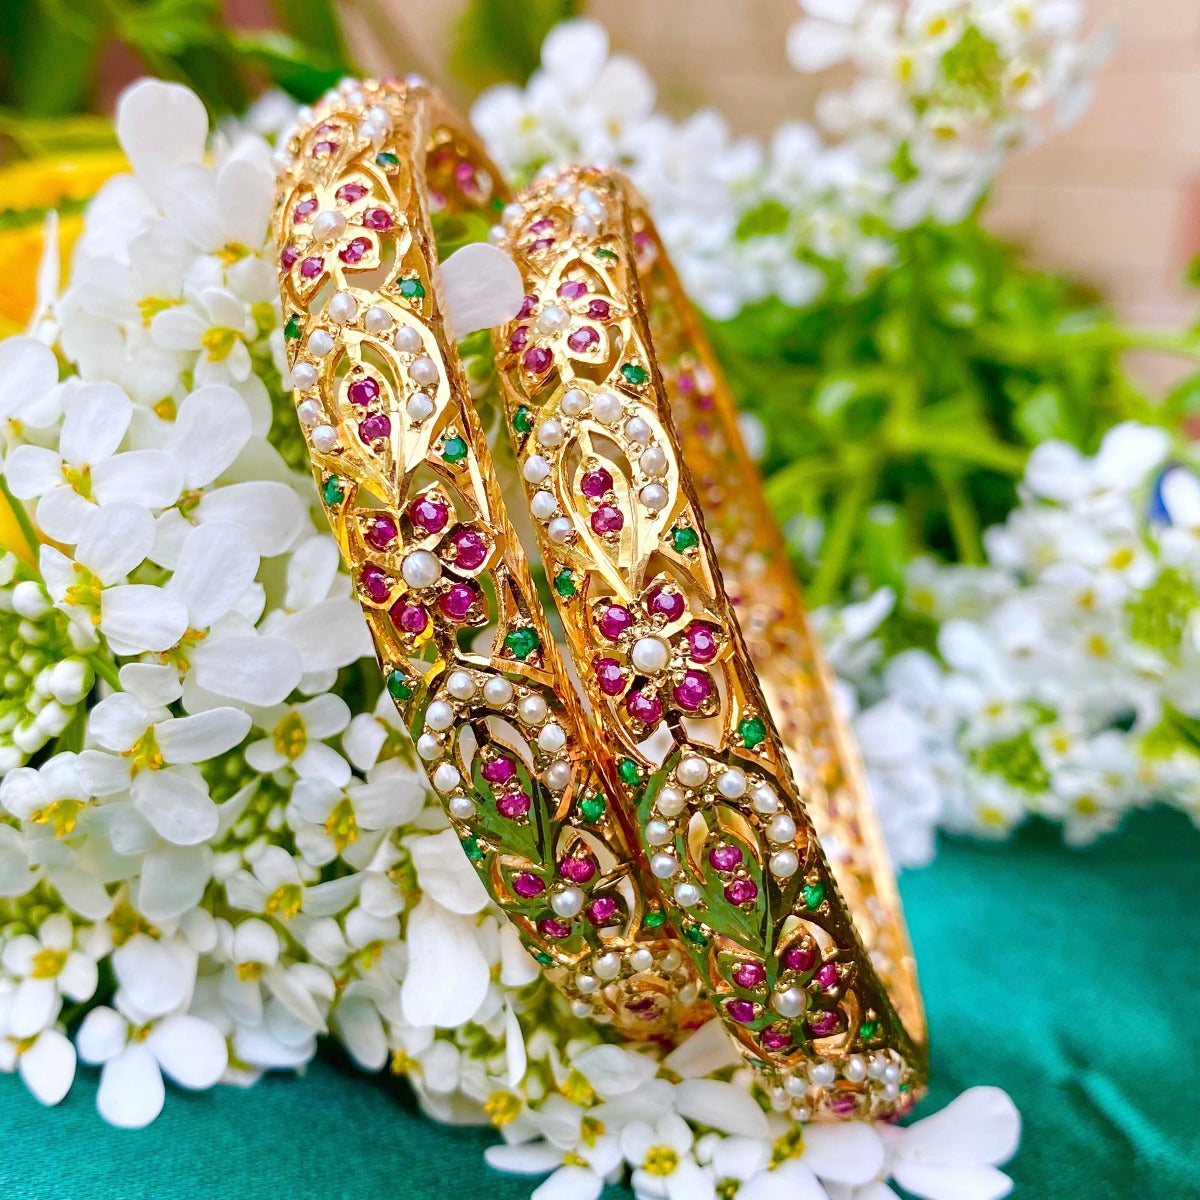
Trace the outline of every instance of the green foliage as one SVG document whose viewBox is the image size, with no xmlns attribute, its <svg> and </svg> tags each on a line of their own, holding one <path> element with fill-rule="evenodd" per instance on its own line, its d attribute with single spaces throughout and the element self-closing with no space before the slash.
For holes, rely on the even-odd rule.
<svg viewBox="0 0 1200 1200">
<path fill-rule="evenodd" d="M 523 83 L 538 65 L 541 44 L 549 30 L 557 23 L 577 14 L 582 6 L 580 0 L 469 0 L 457 24 L 451 58 L 452 71 L 465 83 L 476 89 L 500 82 L 510 81 Z"/>
<path fill-rule="evenodd" d="M 765 301 L 709 328 L 739 399 L 768 429 L 767 488 L 773 506 L 784 523 L 818 518 L 826 532 L 814 562 L 800 562 L 816 604 L 839 597 L 853 577 L 875 585 L 900 583 L 907 561 L 923 551 L 966 562 L 982 561 L 981 530 L 1003 519 L 1012 506 L 1029 448 L 1048 438 L 1061 438 L 1092 452 L 1106 428 L 1125 418 L 1171 423 L 1200 406 L 1200 374 L 1179 385 L 1163 405 L 1154 405 L 1128 378 L 1121 366 L 1121 351 L 1142 345 L 1200 358 L 1200 336 L 1144 333 L 1118 325 L 1108 310 L 1086 291 L 1052 275 L 1023 267 L 1015 251 L 970 222 L 950 228 L 926 226 L 898 235 L 900 262 L 854 299 L 823 298 L 805 309 L 791 309 L 778 300 Z"/>
</svg>

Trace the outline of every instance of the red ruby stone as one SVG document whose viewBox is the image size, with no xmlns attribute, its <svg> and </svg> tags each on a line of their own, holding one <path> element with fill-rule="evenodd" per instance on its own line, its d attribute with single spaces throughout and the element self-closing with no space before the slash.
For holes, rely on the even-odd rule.
<svg viewBox="0 0 1200 1200">
<path fill-rule="evenodd" d="M 386 574 L 382 569 L 373 564 L 367 564 L 363 569 L 360 575 L 360 585 L 369 599 L 376 603 L 381 603 L 387 599 L 390 589 Z"/>
<path fill-rule="evenodd" d="M 595 346 L 599 341 L 599 336 L 596 330 L 589 326 L 585 326 L 571 332 L 568 336 L 567 341 L 568 346 L 573 352 L 580 353 L 585 352 Z"/>
<path fill-rule="evenodd" d="M 726 900 L 735 905 L 741 905 L 750 903 L 756 900 L 758 896 L 758 888 L 754 881 L 747 879 L 734 879 L 723 889 Z"/>
<path fill-rule="evenodd" d="M 345 263 L 351 265 L 359 263 L 372 247 L 369 239 L 364 237 L 355 237 L 339 251 L 339 258 Z"/>
<path fill-rule="evenodd" d="M 390 418 L 381 412 L 371 415 L 363 420 L 358 427 L 359 436 L 363 442 L 368 444 L 372 442 L 389 436 L 391 428 Z"/>
<path fill-rule="evenodd" d="M 525 898 L 532 898 L 543 893 L 545 889 L 545 884 L 539 877 L 527 872 L 521 872 L 513 877 L 513 890 L 519 895 Z"/>
<path fill-rule="evenodd" d="M 297 204 L 293 211 L 293 222 L 297 224 L 306 222 L 316 210 L 318 206 L 318 200 L 314 197 L 309 197 Z"/>
<path fill-rule="evenodd" d="M 562 282 L 557 290 L 559 296 L 569 300 L 579 299 L 586 294 L 588 290 L 587 286 L 583 281 L 577 280 L 569 280 Z"/>
<path fill-rule="evenodd" d="M 528 337 L 528 327 L 524 326 L 518 326 L 512 332 L 509 339 L 509 351 L 512 353 L 517 353 L 524 349 L 527 343 Z"/>
<path fill-rule="evenodd" d="M 526 815 L 531 808 L 532 800 L 528 793 L 521 791 L 504 793 L 497 799 L 496 804 L 497 811 L 507 819 L 517 819 Z"/>
<path fill-rule="evenodd" d="M 743 862 L 743 853 L 738 847 L 730 845 L 722 845 L 713 848 L 709 853 L 708 858 L 714 869 L 723 872 L 733 871 Z"/>
<path fill-rule="evenodd" d="M 603 636 L 610 640 L 615 640 L 634 625 L 634 617 L 630 610 L 622 605 L 610 604 L 600 612 L 597 621 L 597 625 Z"/>
<path fill-rule="evenodd" d="M 613 487 L 613 480 L 610 472 L 602 467 L 587 471 L 582 477 L 580 486 L 583 494 L 591 498 L 597 498 L 603 495 Z"/>
<path fill-rule="evenodd" d="M 551 366 L 553 359 L 551 351 L 546 346 L 534 346 L 525 351 L 523 362 L 526 369 L 535 374 L 542 374 Z"/>
<path fill-rule="evenodd" d="M 596 860 L 589 855 L 568 857 L 559 862 L 559 872 L 562 877 L 576 884 L 583 884 L 587 882 L 595 875 L 597 868 Z"/>
<path fill-rule="evenodd" d="M 527 228 L 527 232 L 534 234 L 543 233 L 553 229 L 553 221 L 549 218 L 541 218 L 531 223 Z"/>
<path fill-rule="evenodd" d="M 756 1006 L 752 1002 L 741 999 L 734 999 L 726 1002 L 725 1008 L 731 1019 L 740 1024 L 750 1024 L 754 1019 Z"/>
<path fill-rule="evenodd" d="M 831 962 L 827 962 L 818 969 L 814 976 L 816 983 L 821 987 L 827 989 L 835 987 L 838 982 L 838 971 L 836 965 Z"/>
<path fill-rule="evenodd" d="M 338 144 L 330 140 L 323 140 L 318 142 L 313 146 L 312 155 L 314 158 L 328 156 L 337 152 Z"/>
<path fill-rule="evenodd" d="M 446 505 L 437 500 L 424 496 L 418 498 L 413 504 L 409 511 L 410 518 L 415 526 L 426 533 L 436 533 L 445 527 L 448 519 L 449 511 Z"/>
<path fill-rule="evenodd" d="M 366 227 L 379 232 L 389 231 L 393 226 L 393 218 L 390 212 L 382 208 L 375 208 L 367 211 L 363 217 L 363 223 Z"/>
<path fill-rule="evenodd" d="M 782 965 L 788 970 L 803 973 L 811 970 L 816 961 L 816 951 L 814 947 L 804 944 L 795 944 L 787 949 L 781 957 Z"/>
<path fill-rule="evenodd" d="M 592 513 L 590 520 L 591 527 L 595 533 L 602 535 L 616 533 L 622 529 L 624 524 L 624 517 L 621 511 L 613 505 L 603 504 Z"/>
<path fill-rule="evenodd" d="M 476 590 L 468 584 L 458 583 L 452 585 L 444 591 L 439 599 L 439 607 L 445 616 L 456 621 L 464 619 L 469 613 L 476 601 L 477 595 Z"/>
<path fill-rule="evenodd" d="M 537 296 L 532 294 L 526 294 L 523 299 L 522 304 L 517 314 L 517 319 L 524 319 L 530 316 L 537 302 Z"/>
<path fill-rule="evenodd" d="M 282 270 L 286 272 L 292 269 L 299 257 L 299 251 L 293 246 L 289 245 L 285 247 L 280 256 L 280 265 Z"/>
<path fill-rule="evenodd" d="M 662 703 L 657 697 L 649 696 L 639 690 L 631 693 L 626 702 L 627 710 L 633 718 L 646 724 L 656 724 L 662 717 Z"/>
<path fill-rule="evenodd" d="M 703 664 L 709 663 L 716 657 L 718 650 L 716 631 L 714 627 L 703 622 L 695 622 L 689 626 L 686 632 L 686 636 L 689 646 L 689 654 L 693 661 Z"/>
<path fill-rule="evenodd" d="M 318 256 L 310 256 L 303 260 L 300 267 L 300 274 L 303 279 L 311 279 L 320 275 L 323 269 L 323 259 Z"/>
<path fill-rule="evenodd" d="M 485 761 L 481 769 L 481 773 L 484 779 L 493 784 L 502 784 L 507 782 L 515 776 L 515 765 L 511 758 L 503 756 Z"/>
<path fill-rule="evenodd" d="M 542 936 L 558 940 L 566 937 L 570 934 L 570 926 L 556 918 L 548 917 L 539 921 L 537 927 Z"/>
<path fill-rule="evenodd" d="M 707 674 L 701 671 L 687 670 L 681 682 L 674 687 L 674 698 L 681 708 L 690 711 L 698 710 L 710 696 L 712 692 L 712 683 Z"/>
<path fill-rule="evenodd" d="M 587 316 L 593 320 L 607 321 L 611 314 L 610 306 L 608 302 L 601 299 L 594 299 L 589 304 L 587 311 Z"/>
<path fill-rule="evenodd" d="M 455 565 L 464 570 L 474 570 L 483 563 L 487 555 L 487 544 L 481 535 L 471 529 L 459 529 L 451 539 L 455 549 Z"/>
<path fill-rule="evenodd" d="M 368 190 L 366 186 L 358 182 L 349 182 L 338 188 L 335 194 L 336 199 L 345 204 L 351 204 L 355 203 L 366 195 Z"/>
<path fill-rule="evenodd" d="M 369 405 L 380 396 L 380 387 L 378 381 L 371 377 L 367 377 L 355 381 L 348 386 L 347 397 L 352 404 L 363 406 Z"/>
<path fill-rule="evenodd" d="M 759 987 L 766 980 L 766 971 L 762 964 L 751 961 L 743 961 L 732 970 L 732 977 L 739 986 L 749 990 Z"/>
<path fill-rule="evenodd" d="M 834 1011 L 827 1011 L 816 1014 L 806 1022 L 809 1033 L 815 1037 L 825 1037 L 831 1035 L 837 1030 L 839 1023 L 838 1014 Z"/>
<path fill-rule="evenodd" d="M 847 1115 L 854 1111 L 857 1106 L 857 1101 L 852 1093 L 839 1093 L 827 1099 L 827 1105 L 831 1112 L 841 1116 Z"/>
<path fill-rule="evenodd" d="M 397 535 L 397 527 L 391 515 L 381 514 L 372 518 L 365 531 L 365 540 L 373 547 L 378 550 L 385 550 L 395 539 Z"/>
<path fill-rule="evenodd" d="M 651 613 L 662 616 L 668 621 L 672 622 L 678 619 L 685 610 L 686 602 L 682 593 L 659 586 L 653 589 L 648 600 L 648 606 Z"/>
<path fill-rule="evenodd" d="M 555 243 L 555 239 L 551 237 L 536 239 L 529 248 L 533 251 L 538 252 L 550 249 Z"/>
<path fill-rule="evenodd" d="M 790 1030 L 782 1024 L 776 1024 L 762 1031 L 760 1035 L 760 1042 L 764 1048 L 770 1051 L 779 1051 L 788 1047 L 792 1041 Z"/>
<path fill-rule="evenodd" d="M 428 623 L 428 615 L 423 606 L 404 601 L 398 601 L 389 612 L 394 624 L 404 632 L 415 635 L 424 631 Z"/>
<path fill-rule="evenodd" d="M 618 907 L 617 901 L 612 896 L 599 896 L 585 908 L 585 914 L 590 922 L 596 925 L 600 925 L 613 918 L 617 911 Z"/>
<path fill-rule="evenodd" d="M 613 696 L 621 694 L 625 686 L 625 675 L 620 664 L 616 659 L 605 657 L 597 660 L 595 664 L 595 674 L 598 686 L 605 695 Z"/>
</svg>

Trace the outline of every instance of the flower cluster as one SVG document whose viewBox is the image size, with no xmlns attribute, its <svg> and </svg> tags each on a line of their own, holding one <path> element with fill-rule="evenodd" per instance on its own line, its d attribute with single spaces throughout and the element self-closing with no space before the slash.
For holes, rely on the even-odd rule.
<svg viewBox="0 0 1200 1200">
<path fill-rule="evenodd" d="M 242 124 L 208 145 L 206 115 L 196 96 L 177 86 L 144 82 L 122 97 L 116 127 L 134 174 L 112 179 L 91 204 L 65 293 L 48 297 L 34 336 L 0 343 L 4 483 L 29 544 L 0 558 L 7 677 L 0 788 L 0 1070 L 17 1071 L 40 1102 L 55 1104 L 68 1092 L 79 1060 L 101 1069 L 97 1106 L 110 1123 L 136 1128 L 154 1119 L 165 1101 L 164 1079 L 193 1090 L 304 1066 L 324 1036 L 335 1036 L 361 1068 L 407 1074 L 425 1110 L 437 1120 L 492 1122 L 504 1135 L 496 1166 L 552 1176 L 539 1194 L 583 1196 L 630 1172 L 638 1195 L 693 1200 L 732 1194 L 847 1196 L 892 1177 L 920 1196 L 1009 1184 L 994 1168 L 1014 1151 L 1018 1118 L 1004 1094 L 981 1088 L 903 1133 L 864 1126 L 802 1130 L 765 1111 L 715 1022 L 665 1058 L 608 1044 L 599 1028 L 573 1017 L 494 910 L 421 775 L 380 681 L 361 614 L 298 457 L 267 226 L 274 186 L 268 143 Z"/>
<path fill-rule="evenodd" d="M 1060 442 L 1043 442 L 1031 456 L 1017 509 L 985 535 L 987 566 L 914 564 L 892 628 L 886 620 L 893 601 L 886 593 L 821 618 L 842 677 L 854 680 L 862 705 L 855 722 L 894 854 L 906 865 L 929 861 L 935 826 L 991 837 L 1004 836 L 1031 813 L 1062 823 L 1067 841 L 1081 844 L 1115 828 L 1127 810 L 1157 802 L 1175 805 L 1200 823 L 1200 480 L 1185 462 L 1170 461 L 1171 441 L 1162 430 L 1126 423 L 1110 430 L 1094 458 Z"/>
<path fill-rule="evenodd" d="M 743 306 L 773 295 L 794 306 L 809 303 L 830 288 L 855 292 L 897 259 L 894 231 L 929 217 L 944 222 L 962 221 L 989 185 L 1005 156 L 1035 140 L 1045 112 L 1055 110 L 1060 125 L 1077 117 L 1087 103 L 1099 48 L 1076 39 L 1079 0 L 845 0 L 801 0 L 806 15 L 789 33 L 788 56 L 800 71 L 818 70 L 850 58 L 858 73 L 848 91 L 824 93 L 818 110 L 819 128 L 799 121 L 782 124 L 767 145 L 733 136 L 721 115 L 705 109 L 678 123 L 655 110 L 655 86 L 642 64 L 623 54 L 610 55 L 605 30 L 587 19 L 556 26 L 542 46 L 542 64 L 524 88 L 500 84 L 479 97 L 471 116 L 499 163 L 519 179 L 546 167 L 589 161 L 625 169 L 648 199 L 668 248 L 693 299 L 717 319 L 732 317 Z"/>
</svg>

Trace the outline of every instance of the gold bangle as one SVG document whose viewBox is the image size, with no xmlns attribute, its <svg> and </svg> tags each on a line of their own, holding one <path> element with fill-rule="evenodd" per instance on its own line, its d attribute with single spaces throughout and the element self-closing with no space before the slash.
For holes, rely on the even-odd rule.
<svg viewBox="0 0 1200 1200">
<path fill-rule="evenodd" d="M 500 177 L 463 124 L 427 87 L 365 83 L 327 96 L 289 142 L 275 218 L 286 342 L 298 413 L 324 506 L 365 614 L 387 685 L 452 824 L 491 897 L 578 1014 L 610 1022 L 630 1037 L 659 1037 L 705 1018 L 692 968 L 673 943 L 634 834 L 596 769 L 597 749 L 538 602 L 526 558 L 505 512 L 491 457 L 445 317 L 432 219 L 490 216 L 503 198 Z M 477 630 L 495 623 L 491 647 L 476 645 Z"/>
<path fill-rule="evenodd" d="M 738 432 L 733 403 L 640 199 L 621 175 L 574 167 L 527 190 L 509 213 L 506 239 L 527 283 L 523 314 L 495 336 L 511 433 L 556 599 L 594 717 L 614 751 L 606 762 L 612 787 L 633 813 L 660 892 L 714 1006 L 779 1111 L 810 1117 L 888 1117 L 907 1111 L 923 1091 L 926 1068 L 924 1019 L 899 899 L 852 741 L 833 704 L 827 671 L 811 638 L 785 550 Z"/>
</svg>

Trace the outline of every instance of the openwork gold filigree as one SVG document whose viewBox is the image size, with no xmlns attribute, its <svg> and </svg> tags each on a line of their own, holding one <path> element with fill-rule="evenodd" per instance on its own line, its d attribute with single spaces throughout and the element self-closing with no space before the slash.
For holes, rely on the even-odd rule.
<svg viewBox="0 0 1200 1200">
<path fill-rule="evenodd" d="M 567 993 L 577 1014 L 613 1022 L 629 1035 L 654 1037 L 705 1019 L 693 971 L 672 940 L 636 840 L 597 765 L 601 757 L 548 628 L 522 548 L 506 516 L 487 444 L 443 312 L 433 221 L 489 217 L 502 200 L 499 176 L 453 114 L 426 87 L 365 83 L 330 95 L 289 142 L 275 221 L 288 358 L 321 499 L 357 590 L 391 695 L 470 860 L 490 893 L 550 977 Z M 489 643 L 479 644 L 484 627 L 496 630 Z"/>
<path fill-rule="evenodd" d="M 705 982 L 709 997 L 779 1109 L 807 1116 L 888 1116 L 908 1110 L 925 1086 L 924 1022 L 899 901 L 851 739 L 834 705 L 827 672 L 808 629 L 798 591 L 737 427 L 735 409 L 640 200 L 620 175 L 579 168 L 532 187 L 506 215 L 507 241 L 527 281 L 526 305 L 496 340 L 509 424 L 559 609 L 590 705 L 614 751 L 603 764 L 612 788 L 636 817 L 642 844 L 672 919 Z"/>
</svg>

